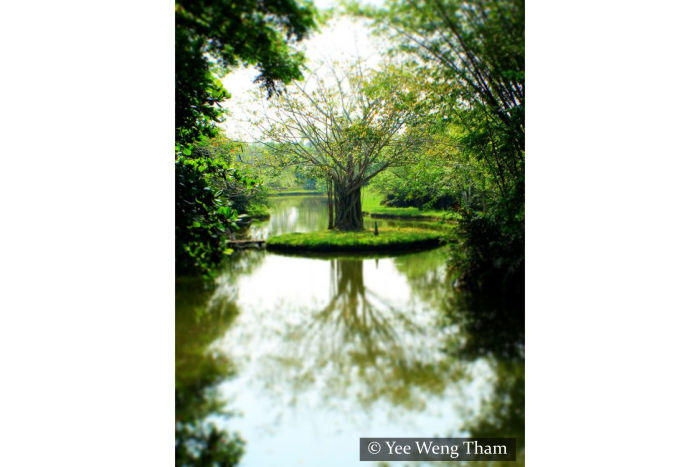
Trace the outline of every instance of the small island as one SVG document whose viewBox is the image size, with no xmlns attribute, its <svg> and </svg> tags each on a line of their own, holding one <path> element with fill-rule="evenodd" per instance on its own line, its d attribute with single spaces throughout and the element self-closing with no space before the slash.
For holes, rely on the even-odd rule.
<svg viewBox="0 0 700 467">
<path fill-rule="evenodd" d="M 272 237 L 267 240 L 267 249 L 282 251 L 342 252 L 376 252 L 413 250 L 434 248 L 447 242 L 444 232 L 437 230 L 413 228 L 398 228 L 381 228 L 376 236 L 374 230 L 348 231 L 329 230 L 320 232 L 302 233 L 295 232 Z"/>
</svg>

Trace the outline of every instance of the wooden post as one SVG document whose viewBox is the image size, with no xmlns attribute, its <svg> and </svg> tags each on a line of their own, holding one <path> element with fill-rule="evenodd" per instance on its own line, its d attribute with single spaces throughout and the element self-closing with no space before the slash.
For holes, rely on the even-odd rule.
<svg viewBox="0 0 700 467">
<path fill-rule="evenodd" d="M 374 235 L 377 236 L 378 236 L 378 226 L 377 221 L 375 221 L 374 230 Z"/>
</svg>

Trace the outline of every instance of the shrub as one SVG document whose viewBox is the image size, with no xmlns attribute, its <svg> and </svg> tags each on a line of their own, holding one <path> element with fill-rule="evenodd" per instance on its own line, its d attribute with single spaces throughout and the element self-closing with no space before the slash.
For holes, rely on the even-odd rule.
<svg viewBox="0 0 700 467">
<path fill-rule="evenodd" d="M 458 281 L 461 287 L 472 290 L 511 294 L 521 293 L 524 287 L 524 203 L 518 200 L 518 195 L 503 199 L 492 207 L 479 211 L 461 208 L 457 231 L 458 242 L 452 248 L 452 265 L 459 275 Z"/>
<path fill-rule="evenodd" d="M 176 223 L 175 227 L 176 241 L 176 270 L 177 274 L 190 273 L 199 273 L 211 276 L 215 267 L 222 258 L 226 245 L 226 232 L 235 228 L 233 221 L 238 213 L 225 204 L 220 192 L 214 190 L 207 179 L 207 175 L 220 172 L 221 167 L 206 158 L 188 158 L 181 155 L 176 161 Z"/>
</svg>

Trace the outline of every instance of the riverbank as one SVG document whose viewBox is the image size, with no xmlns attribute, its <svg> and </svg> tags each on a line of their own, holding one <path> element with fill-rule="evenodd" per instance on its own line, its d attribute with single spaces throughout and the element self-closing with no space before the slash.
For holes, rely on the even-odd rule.
<svg viewBox="0 0 700 467">
<path fill-rule="evenodd" d="M 383 200 L 383 196 L 371 189 L 365 189 L 362 194 L 362 211 L 373 218 L 401 219 L 424 220 L 438 220 L 457 221 L 457 215 L 454 211 L 427 209 L 423 209 L 416 207 L 391 207 L 380 204 Z"/>
<path fill-rule="evenodd" d="M 438 230 L 432 230 L 412 228 L 381 228 L 377 236 L 372 229 L 358 232 L 325 231 L 306 233 L 289 233 L 276 236 L 266 240 L 267 250 L 292 251 L 331 252 L 379 252 L 415 250 L 433 248 L 441 245 L 447 242 L 445 235 Z"/>
<path fill-rule="evenodd" d="M 296 189 L 297 190 L 283 191 L 272 191 L 267 195 L 271 197 L 286 196 L 299 196 L 326 195 L 325 191 L 312 190 Z"/>
<path fill-rule="evenodd" d="M 256 204 L 251 206 L 245 214 L 250 218 L 254 220 L 266 220 L 270 218 L 270 210 L 267 205 L 261 204 Z"/>
<path fill-rule="evenodd" d="M 424 209 L 416 207 L 393 207 L 382 205 L 383 196 L 370 188 L 365 188 L 362 193 L 362 212 L 372 218 L 439 221 L 456 222 L 458 217 L 456 212 L 448 210 L 430 209 Z M 319 191 L 298 189 L 293 191 L 274 191 L 269 193 L 268 197 L 301 196 L 323 196 L 327 194 L 323 191 Z"/>
<path fill-rule="evenodd" d="M 240 227 L 248 226 L 253 222 L 268 220 L 271 216 L 269 208 L 267 206 L 260 204 L 250 206 L 246 212 L 240 214 L 235 221 L 235 224 Z"/>
</svg>

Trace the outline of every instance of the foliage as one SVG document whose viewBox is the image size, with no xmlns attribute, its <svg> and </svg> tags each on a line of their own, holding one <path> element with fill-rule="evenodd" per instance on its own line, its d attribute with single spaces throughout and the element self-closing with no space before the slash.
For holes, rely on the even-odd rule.
<svg viewBox="0 0 700 467">
<path fill-rule="evenodd" d="M 262 178 L 267 186 L 273 191 L 283 192 L 287 191 L 292 192 L 314 192 L 321 191 L 321 184 L 305 167 L 299 166 L 275 167 L 271 170 L 264 166 L 260 168 L 268 170 L 260 170 Z"/>
<path fill-rule="evenodd" d="M 440 150 L 417 155 L 414 163 L 395 167 L 379 175 L 373 185 L 383 195 L 382 204 L 388 207 L 395 207 L 399 208 L 414 207 L 423 209 L 454 210 L 459 203 L 458 189 L 457 184 L 461 181 L 455 172 L 453 159 L 455 156 L 450 153 L 449 157 Z"/>
<path fill-rule="evenodd" d="M 433 208 L 443 210 L 451 209 L 458 205 L 458 199 L 453 188 L 444 183 L 446 176 L 442 167 L 435 167 L 431 170 L 418 170 L 413 166 L 405 166 L 385 173 L 383 177 L 378 181 L 377 185 L 383 193 L 385 198 L 383 204 L 389 207 L 413 207 L 429 209 Z"/>
<path fill-rule="evenodd" d="M 445 117 L 444 110 L 440 98 L 444 93 L 444 89 L 429 80 L 418 77 L 415 82 L 424 92 L 424 107 L 432 110 L 421 120 L 422 128 L 426 142 L 413 158 L 410 164 L 404 164 L 393 167 L 379 175 L 372 186 L 383 195 L 383 204 L 390 207 L 415 207 L 423 209 L 454 210 L 459 203 L 459 192 L 464 179 L 460 162 L 459 139 L 463 131 L 459 126 L 449 123 Z"/>
<path fill-rule="evenodd" d="M 208 182 L 207 174 L 217 176 L 223 173 L 224 169 L 221 164 L 209 158 L 189 158 L 181 155 L 176 161 L 176 223 L 175 227 L 176 243 L 176 273 L 198 272 L 211 276 L 216 265 L 221 259 L 226 246 L 224 234 L 232 227 L 231 221 L 236 217 L 236 211 L 225 205 L 220 192 L 214 191 Z"/>
<path fill-rule="evenodd" d="M 524 203 L 520 195 L 523 190 L 516 189 L 513 195 L 496 200 L 496 204 L 484 210 L 464 209 L 460 211 L 461 216 L 457 230 L 458 243 L 454 245 L 452 261 L 453 265 L 460 273 L 460 283 L 464 288 L 518 294 L 524 290 L 524 271 L 525 267 L 524 248 Z"/>
<path fill-rule="evenodd" d="M 269 211 L 266 205 L 266 192 L 261 183 L 255 176 L 254 169 L 238 162 L 237 155 L 241 150 L 241 145 L 218 134 L 217 137 L 204 140 L 201 144 L 194 145 L 188 156 L 181 156 L 176 163 L 177 194 L 176 199 L 176 234 L 177 242 L 176 264 L 178 273 L 202 273 L 212 277 L 215 266 L 222 259 L 226 246 L 226 236 L 237 228 L 234 222 L 238 214 L 244 213 L 253 218 L 264 218 L 269 216 Z"/>
<path fill-rule="evenodd" d="M 265 136 L 274 143 L 269 145 L 271 153 L 280 163 L 307 167 L 312 175 L 325 179 L 330 187 L 329 194 L 329 225 L 346 231 L 362 229 L 361 188 L 377 175 L 389 167 L 405 161 L 412 155 L 416 146 L 422 142 L 414 124 L 420 113 L 417 98 L 418 90 L 411 87 L 411 76 L 400 68 L 388 68 L 379 73 L 365 71 L 359 62 L 346 69 L 329 68 L 324 75 L 313 73 L 303 86 L 298 84 L 272 101 L 272 108 L 266 113 L 264 122 Z"/>
<path fill-rule="evenodd" d="M 446 210 L 432 209 L 425 209 L 417 207 L 394 207 L 385 205 L 384 196 L 375 190 L 374 186 L 371 186 L 364 190 L 362 195 L 363 211 L 370 214 L 372 217 L 383 218 L 427 219 L 442 219 L 451 220 L 456 218 L 456 212 Z"/>
<path fill-rule="evenodd" d="M 459 276 L 460 285 L 466 289 L 496 292 L 518 295 L 524 290 L 525 238 L 525 187 L 524 159 L 520 157 L 505 157 L 515 153 L 514 142 L 500 122 L 489 121 L 483 110 L 473 109 L 463 117 L 468 126 L 460 142 L 464 152 L 464 165 L 469 169 L 465 173 L 465 188 L 459 212 L 460 219 L 457 231 L 459 240 L 453 249 L 452 263 Z"/>
<path fill-rule="evenodd" d="M 441 79 L 453 85 L 453 97 L 461 98 L 462 102 L 454 102 L 457 108 L 477 108 L 486 110 L 490 117 L 503 123 L 516 146 L 524 150 L 524 0 L 474 0 L 467 3 L 456 0 L 393 0 L 385 11 L 378 13 L 385 30 L 390 33 L 399 44 L 399 50 L 419 58 L 424 65 L 424 70 L 437 80 Z"/>
<path fill-rule="evenodd" d="M 266 204 L 252 204 L 248 209 L 246 213 L 250 218 L 257 219 L 268 219 L 270 216 L 270 211 Z"/>
<path fill-rule="evenodd" d="M 268 249 L 280 249 L 298 251 L 384 251 L 414 248 L 433 247 L 441 244 L 444 236 L 440 231 L 434 230 L 411 228 L 394 228 L 388 229 L 382 228 L 376 236 L 373 231 L 347 232 L 327 231 L 308 233 L 292 233 L 280 235 L 268 239 L 267 244 Z"/>
<path fill-rule="evenodd" d="M 417 59 L 423 74 L 429 78 L 434 89 L 442 88 L 443 92 L 429 95 L 436 115 L 443 112 L 446 123 L 460 127 L 461 131 L 453 136 L 461 152 L 456 173 L 463 175 L 455 194 L 460 198 L 462 219 L 459 230 L 461 240 L 454 252 L 453 263 L 458 269 L 463 286 L 469 288 L 499 288 L 522 287 L 524 252 L 524 146 L 525 122 L 524 41 L 524 0 L 476 0 L 466 3 L 455 0 L 393 0 L 384 10 L 363 11 L 375 17 L 380 30 L 389 33 L 397 45 L 395 52 Z"/>
<path fill-rule="evenodd" d="M 211 137 L 217 133 L 215 124 L 221 120 L 223 113 L 220 103 L 230 96 L 216 76 L 232 67 L 242 65 L 255 65 L 260 72 L 256 79 L 270 94 L 278 91 L 281 85 L 301 77 L 302 54 L 292 49 L 289 44 L 302 39 L 315 25 L 315 10 L 310 2 L 291 0 L 177 0 L 175 8 L 176 50 L 176 141 L 183 145 L 195 143 L 203 137 Z"/>
<path fill-rule="evenodd" d="M 221 103 L 230 96 L 217 77 L 232 67 L 242 65 L 255 65 L 260 72 L 256 80 L 271 94 L 278 91 L 281 85 L 301 77 L 302 54 L 293 50 L 289 44 L 301 39 L 315 26 L 314 9 L 309 2 L 290 0 L 176 0 L 175 12 L 176 93 L 175 97 L 176 185 L 176 269 L 178 273 L 202 273 L 210 275 L 225 251 L 225 233 L 232 227 L 231 220 L 236 213 L 251 209 L 262 210 L 260 206 L 254 208 L 256 195 L 250 188 L 251 177 L 240 170 L 231 170 L 231 162 L 211 156 L 211 139 L 218 135 L 217 123 L 222 121 L 224 114 Z M 258 193 L 257 205 L 265 194 Z"/>
<path fill-rule="evenodd" d="M 197 156 L 204 157 L 217 161 L 225 169 L 219 177 L 212 177 L 210 181 L 213 188 L 220 190 L 228 206 L 240 213 L 246 213 L 250 215 L 254 212 L 258 214 L 268 212 L 265 206 L 267 193 L 259 177 L 255 168 L 242 159 L 241 154 L 245 149 L 244 144 L 232 140 L 222 135 L 217 135 L 217 137 L 208 139 L 195 147 L 194 151 Z"/>
</svg>

